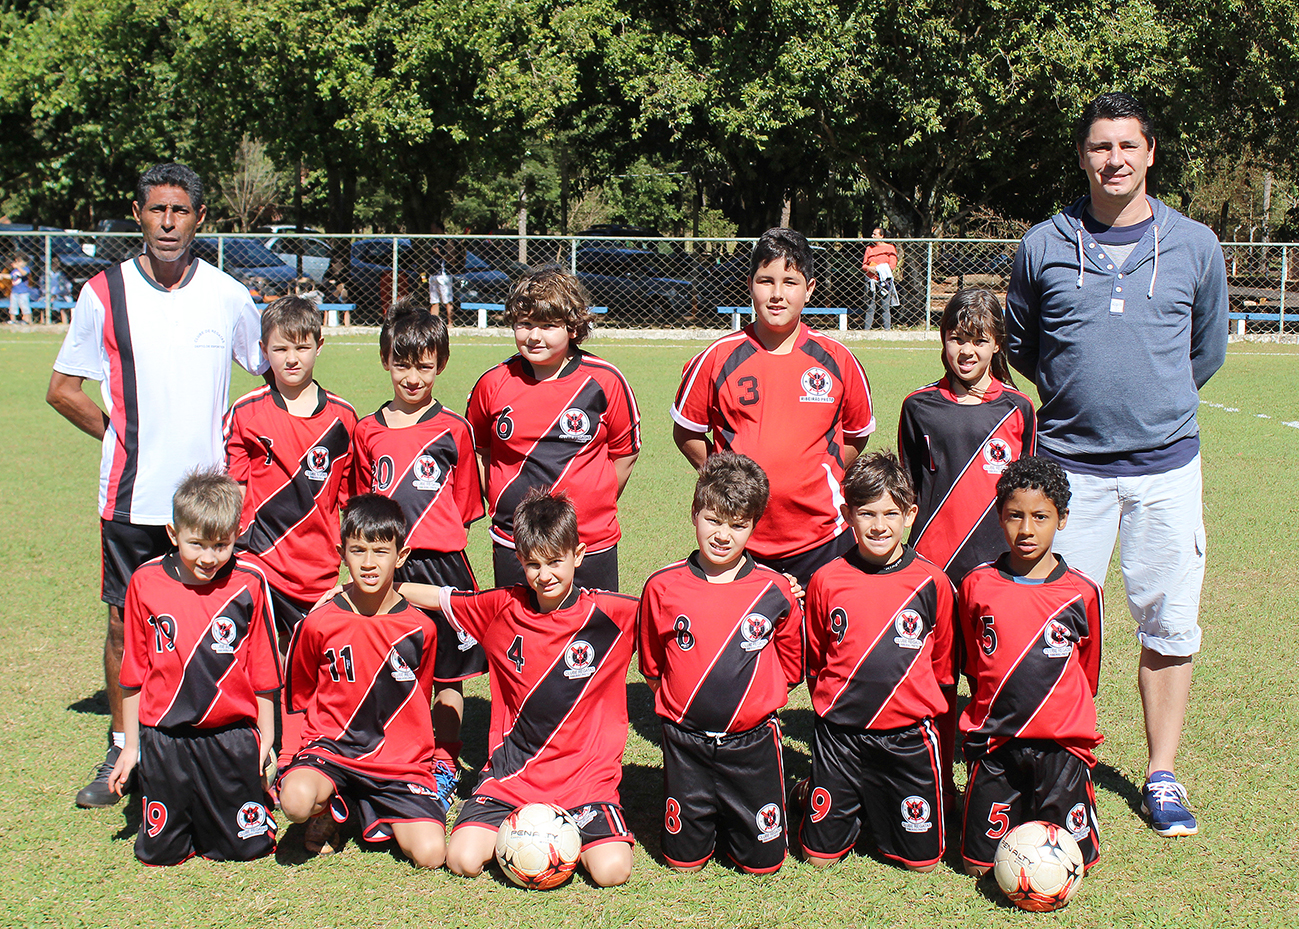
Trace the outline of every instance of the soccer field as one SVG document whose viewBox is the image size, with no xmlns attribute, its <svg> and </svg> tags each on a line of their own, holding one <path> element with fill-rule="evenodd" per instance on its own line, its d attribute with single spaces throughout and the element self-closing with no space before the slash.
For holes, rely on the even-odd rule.
<svg viewBox="0 0 1299 929">
<path fill-rule="evenodd" d="M 1099 712 L 1103 743 L 1096 778 L 1103 856 L 1068 909 L 1051 916 L 1030 916 L 1008 907 L 987 879 L 977 884 L 947 862 L 930 875 L 911 874 L 860 855 L 822 873 L 791 858 L 776 876 L 751 877 L 712 862 L 700 875 L 673 875 L 660 859 L 661 762 L 650 692 L 634 673 L 627 684 L 632 726 L 625 757 L 623 802 L 639 841 L 632 879 L 625 887 L 599 891 L 581 877 L 555 892 L 525 893 L 491 872 L 475 881 L 415 870 L 393 852 L 348 846 L 330 858 L 306 859 L 298 829 L 283 830 L 277 857 L 238 865 L 195 860 L 171 869 L 144 868 L 131 853 L 140 815 L 134 802 L 99 811 L 77 810 L 71 799 L 103 754 L 107 717 L 100 662 L 105 611 L 99 600 L 99 555 L 95 497 L 99 447 L 43 403 L 60 334 L 0 331 L 0 637 L 0 926 L 583 926 L 987 926 L 1039 924 L 1070 926 L 1294 926 L 1299 918 L 1299 785 L 1288 756 L 1299 749 L 1299 502 L 1299 346 L 1233 343 L 1225 366 L 1203 391 L 1201 409 L 1209 560 L 1201 613 L 1205 646 L 1198 660 L 1178 770 L 1201 822 L 1198 837 L 1171 841 L 1152 834 L 1137 814 L 1145 756 L 1135 670 L 1138 651 L 1118 578 L 1111 574 Z M 705 342 L 595 337 L 588 347 L 619 365 L 637 392 L 643 416 L 644 451 L 621 504 L 623 590 L 636 593 L 647 574 L 694 547 L 688 513 L 692 476 L 671 441 L 667 410 L 683 365 Z M 901 398 L 939 374 L 937 342 L 851 342 L 870 378 L 879 426 L 870 447 L 893 447 Z M 392 395 L 371 334 L 327 339 L 317 379 L 367 414 Z M 453 338 L 451 361 L 434 394 L 458 411 L 479 373 L 514 350 L 504 335 Z M 799 687 L 784 714 L 787 777 L 806 775 L 812 718 L 805 688 Z M 465 761 L 480 766 L 486 754 L 487 687 L 482 677 L 466 686 Z M 471 529 L 470 556 L 481 580 L 491 578 L 485 523 Z M 249 390 L 254 379 L 237 372 L 233 395 Z"/>
</svg>

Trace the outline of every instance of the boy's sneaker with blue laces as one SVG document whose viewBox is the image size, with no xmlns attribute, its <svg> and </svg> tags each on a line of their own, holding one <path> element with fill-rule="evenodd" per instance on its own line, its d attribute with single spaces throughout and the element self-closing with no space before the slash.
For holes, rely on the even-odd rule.
<svg viewBox="0 0 1299 929">
<path fill-rule="evenodd" d="M 1142 812 L 1149 817 L 1153 830 L 1162 836 L 1171 837 L 1195 835 L 1198 831 L 1198 825 L 1195 817 L 1188 808 L 1188 798 L 1186 790 L 1169 771 L 1157 771 L 1152 773 L 1142 789 Z"/>
<path fill-rule="evenodd" d="M 459 782 L 460 776 L 457 766 L 443 759 L 438 758 L 433 761 L 433 768 L 436 781 L 438 798 L 442 803 L 445 809 L 449 810 L 454 799 L 456 788 Z"/>
</svg>

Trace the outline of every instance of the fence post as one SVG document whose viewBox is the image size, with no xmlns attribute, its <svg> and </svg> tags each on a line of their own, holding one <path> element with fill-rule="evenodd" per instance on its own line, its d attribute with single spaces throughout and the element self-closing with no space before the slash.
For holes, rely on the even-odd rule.
<svg viewBox="0 0 1299 929">
<path fill-rule="evenodd" d="M 577 273 L 577 241 L 576 237 L 570 237 L 570 271 L 575 277 Z"/>
<path fill-rule="evenodd" d="M 1283 243 L 1281 257 L 1281 273 L 1278 321 L 1278 336 L 1283 335 L 1284 331 L 1286 304 L 1286 285 L 1288 278 L 1288 247 Z"/>
<path fill-rule="evenodd" d="M 53 306 L 51 295 L 51 272 L 50 268 L 52 253 L 51 236 L 48 232 L 45 236 L 44 274 L 43 300 L 45 307 L 45 318 L 47 324 L 52 323 L 52 310 Z"/>
<path fill-rule="evenodd" d="M 398 300 L 398 251 L 399 241 L 398 237 L 394 235 L 392 239 L 392 278 L 390 308 L 396 304 Z"/>
<path fill-rule="evenodd" d="M 934 244 L 931 239 L 927 244 L 926 289 L 924 311 L 924 329 L 927 333 L 930 328 L 930 321 L 932 301 L 933 269 L 933 248 Z"/>
<path fill-rule="evenodd" d="M 218 269 L 224 271 L 224 245 L 225 239 L 224 235 L 219 235 L 217 243 L 217 265 Z"/>
</svg>

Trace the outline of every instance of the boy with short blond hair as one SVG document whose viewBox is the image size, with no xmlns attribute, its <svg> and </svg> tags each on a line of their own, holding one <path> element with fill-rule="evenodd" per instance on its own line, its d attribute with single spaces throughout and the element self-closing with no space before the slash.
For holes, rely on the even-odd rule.
<svg viewBox="0 0 1299 929">
<path fill-rule="evenodd" d="M 860 363 L 846 346 L 801 322 L 803 307 L 816 288 L 814 255 L 806 239 L 793 229 L 775 228 L 764 233 L 753 250 L 749 280 L 755 320 L 740 331 L 717 340 L 687 364 L 671 410 L 674 442 L 696 470 L 713 451 L 731 450 L 754 458 L 771 480 L 771 502 L 749 541 L 750 552 L 763 564 L 796 577 L 805 586 L 816 569 L 852 547 L 852 537 L 839 513 L 839 483 L 846 467 L 863 448 L 875 427 L 868 382 Z"/>
<path fill-rule="evenodd" d="M 787 578 L 757 563 L 745 546 L 766 505 L 769 491 L 767 476 L 752 459 L 726 451 L 711 456 L 699 471 L 691 513 L 699 548 L 685 559 L 657 571 L 645 583 L 638 619 L 641 671 L 653 693 L 663 732 L 665 807 L 662 849 L 669 866 L 682 871 L 699 871 L 713 855 L 719 840 L 739 868 L 752 873 L 771 873 L 782 867 L 787 847 L 780 726 L 775 712 L 786 704 L 788 690 L 802 681 L 802 613 Z"/>
<path fill-rule="evenodd" d="M 864 828 L 869 846 L 910 870 L 931 871 L 945 854 L 944 782 L 949 779 L 954 732 L 939 732 L 935 719 L 955 720 L 948 710 L 955 700 L 954 591 L 945 574 L 903 541 L 917 514 L 916 495 L 907 472 L 892 452 L 859 456 L 845 472 L 843 515 L 854 531 L 857 547 L 814 573 L 806 598 L 809 688 L 816 716 L 811 775 L 802 793 L 804 812 L 799 838 L 804 857 L 818 868 L 835 863 L 855 847 Z"/>
<path fill-rule="evenodd" d="M 575 509 L 566 496 L 535 488 L 517 506 L 512 520 L 516 550 L 527 584 L 472 593 L 412 584 L 401 585 L 401 594 L 429 609 L 441 609 L 451 623 L 482 643 L 490 667 L 491 715 L 487 761 L 474 795 L 462 806 L 449 840 L 447 862 L 450 870 L 463 876 L 476 877 L 493 857 L 498 829 L 508 813 L 529 802 L 551 802 L 571 811 L 582 833 L 581 863 L 599 887 L 624 883 L 630 875 L 634 840 L 619 801 L 619 787 L 628 726 L 625 678 L 635 645 L 636 598 L 574 586 L 574 577 L 585 556 Z"/>
<path fill-rule="evenodd" d="M 1008 465 L 997 484 L 997 511 L 1009 550 L 994 562 L 978 566 L 961 581 L 958 598 L 960 627 L 964 638 L 965 670 L 972 694 L 959 723 L 968 770 L 962 854 L 967 872 L 978 875 L 991 868 L 998 840 L 1014 827 L 1031 819 L 1053 822 L 1070 832 L 1081 848 L 1086 869 L 1099 858 L 1099 830 L 1090 769 L 1097 764 L 1094 749 L 1103 739 L 1097 731 L 1094 700 L 1099 684 L 1103 607 L 1101 588 L 1051 550 L 1055 533 L 1066 524 L 1071 493 L 1068 477 L 1060 464 L 1043 457 L 1024 457 Z"/>
<path fill-rule="evenodd" d="M 130 578 L 125 607 L 126 646 L 120 681 L 125 692 L 126 744 L 108 777 L 109 788 L 120 795 L 138 761 L 143 814 L 134 852 L 145 864 L 172 865 L 197 855 L 216 860 L 250 860 L 274 851 L 276 829 L 261 774 L 272 751 L 275 697 L 280 683 L 268 584 L 261 572 L 233 557 L 241 502 L 238 484 L 213 469 L 187 474 L 174 495 L 172 523 L 166 529 L 177 550 L 142 565 Z"/>
<path fill-rule="evenodd" d="M 465 552 L 468 526 L 484 515 L 472 430 L 465 418 L 445 408 L 433 395 L 434 382 L 449 360 L 450 348 L 446 322 L 430 313 L 421 298 L 406 298 L 393 307 L 380 331 L 380 360 L 391 379 L 393 399 L 359 422 L 355 432 L 354 492 L 376 492 L 399 502 L 409 527 L 410 555 L 397 570 L 397 581 L 447 586 L 465 590 L 479 589 Z M 481 649 L 473 639 L 462 635 L 439 614 L 433 618 L 439 625 L 436 689 L 433 710 L 437 747 L 435 764 L 442 803 L 449 807 L 459 777 L 460 729 L 463 712 L 462 681 L 486 672 L 487 665 Z"/>
<path fill-rule="evenodd" d="M 352 580 L 340 593 L 310 613 L 295 631 L 286 662 L 286 703 L 294 713 L 305 713 L 302 747 L 278 781 L 281 808 L 292 822 L 344 823 L 353 807 L 360 818 L 362 839 L 371 843 L 392 839 L 419 868 L 438 868 L 444 861 L 445 806 L 439 799 L 433 767 L 434 739 L 429 711 L 434 683 L 437 630 L 432 618 L 395 593 L 394 573 L 408 555 L 406 522 L 399 503 L 374 493 L 352 497 L 344 513 L 339 551 Z M 323 851 L 331 830 L 318 828 L 308 831 L 308 851 Z"/>
</svg>

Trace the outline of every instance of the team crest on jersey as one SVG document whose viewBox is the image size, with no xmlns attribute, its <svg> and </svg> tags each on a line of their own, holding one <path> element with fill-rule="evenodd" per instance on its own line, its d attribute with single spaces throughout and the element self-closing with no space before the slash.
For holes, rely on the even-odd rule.
<svg viewBox="0 0 1299 929">
<path fill-rule="evenodd" d="M 477 640 L 460 629 L 456 628 L 455 631 L 458 639 L 457 650 L 461 652 L 465 652 L 470 650 L 478 644 Z"/>
<path fill-rule="evenodd" d="M 586 443 L 592 440 L 590 420 L 586 412 L 578 408 L 569 408 L 560 415 L 559 422 L 560 430 L 563 437 L 568 440 L 580 443 Z"/>
<path fill-rule="evenodd" d="M 779 805 L 775 803 L 768 803 L 756 813 L 755 819 L 758 830 L 758 841 L 764 843 L 780 838 L 783 834 L 781 818 L 781 811 Z"/>
<path fill-rule="evenodd" d="M 1052 658 L 1066 658 L 1073 652 L 1073 645 L 1067 627 L 1055 620 L 1051 620 L 1047 625 L 1043 635 L 1046 646 L 1042 651 L 1046 656 Z"/>
<path fill-rule="evenodd" d="M 742 619 L 740 629 L 743 640 L 739 645 L 744 651 L 756 651 L 765 648 L 768 643 L 774 627 L 771 620 L 759 613 L 750 613 Z"/>
<path fill-rule="evenodd" d="M 804 392 L 803 396 L 799 398 L 800 402 L 833 403 L 834 399 L 830 394 L 833 384 L 833 380 L 830 374 L 822 368 L 814 366 L 809 368 L 802 374 L 800 383 Z"/>
<path fill-rule="evenodd" d="M 991 474 L 1001 474 L 1012 459 L 1012 452 L 1008 442 L 998 437 L 992 437 L 982 447 L 982 455 L 985 461 L 984 470 Z"/>
<path fill-rule="evenodd" d="M 421 784 L 411 782 L 407 782 L 407 787 L 410 793 L 417 795 L 435 797 L 437 796 L 437 792 Z"/>
<path fill-rule="evenodd" d="M 390 668 L 393 679 L 397 681 L 406 682 L 415 680 L 415 674 L 395 648 L 390 650 L 388 658 L 388 664 Z"/>
<path fill-rule="evenodd" d="M 906 609 L 898 613 L 894 621 L 895 630 L 898 634 L 894 639 L 895 644 L 902 648 L 913 649 L 920 649 L 923 645 L 924 624 L 920 614 L 914 610 Z"/>
<path fill-rule="evenodd" d="M 564 659 L 567 669 L 563 675 L 569 679 L 579 679 L 588 677 L 595 673 L 595 649 L 591 644 L 583 640 L 576 640 L 569 645 L 564 654 Z"/>
<path fill-rule="evenodd" d="M 238 837 L 242 839 L 248 839 L 266 834 L 270 828 L 266 809 L 262 804 L 250 801 L 242 805 L 236 815 L 237 824 L 239 828 Z"/>
<path fill-rule="evenodd" d="M 330 453 L 328 448 L 324 446 L 315 446 L 307 452 L 307 467 L 305 472 L 308 479 L 315 481 L 324 481 L 328 479 L 330 463 Z"/>
<path fill-rule="evenodd" d="M 913 795 L 905 798 L 901 803 L 902 825 L 906 831 L 914 833 L 928 832 L 933 827 L 930 804 L 924 798 Z"/>
<path fill-rule="evenodd" d="M 198 348 L 225 349 L 225 338 L 221 333 L 214 329 L 210 328 L 206 328 L 197 333 L 194 340 L 193 347 Z"/>
<path fill-rule="evenodd" d="M 234 644 L 237 636 L 237 627 L 235 621 L 225 616 L 217 616 L 212 622 L 210 628 L 211 635 L 214 641 L 211 647 L 214 652 L 221 654 L 233 654 L 235 650 Z"/>
<path fill-rule="evenodd" d="M 1070 810 L 1067 816 L 1067 827 L 1073 838 L 1077 841 L 1082 841 L 1089 833 L 1088 813 L 1085 805 L 1081 802 L 1074 805 Z"/>
<path fill-rule="evenodd" d="M 435 458 L 428 454 L 422 454 L 415 460 L 413 485 L 417 490 L 435 492 L 441 489 L 443 472 Z"/>
<path fill-rule="evenodd" d="M 591 805 L 586 805 L 574 815 L 574 819 L 579 828 L 585 828 L 588 824 L 594 820 L 598 813 L 597 809 Z"/>
</svg>

